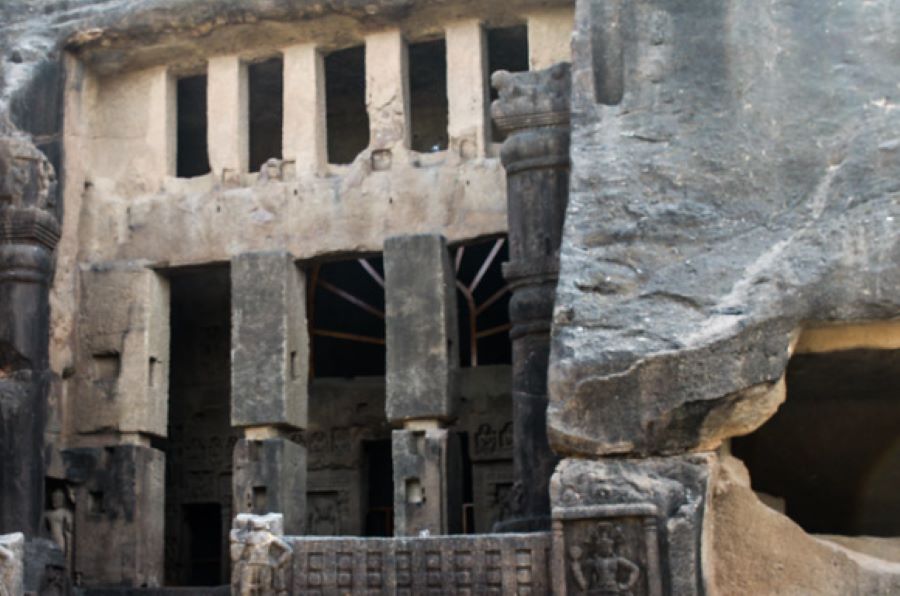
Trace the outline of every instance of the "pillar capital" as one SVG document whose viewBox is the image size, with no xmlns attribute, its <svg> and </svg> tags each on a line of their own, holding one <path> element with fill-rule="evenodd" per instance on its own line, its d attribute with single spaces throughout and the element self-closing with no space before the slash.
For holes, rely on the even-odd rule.
<svg viewBox="0 0 900 596">
<path fill-rule="evenodd" d="M 500 98 L 492 103 L 491 110 L 495 122 L 505 131 L 514 131 L 518 129 L 569 123 L 571 84 L 571 65 L 566 62 L 560 62 L 547 69 L 514 73 L 499 71 L 493 74 L 491 82 L 498 92 Z"/>
</svg>

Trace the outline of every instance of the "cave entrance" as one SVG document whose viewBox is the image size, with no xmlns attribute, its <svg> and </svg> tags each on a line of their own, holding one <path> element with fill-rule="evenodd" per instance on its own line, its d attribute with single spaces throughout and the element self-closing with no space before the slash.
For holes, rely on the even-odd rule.
<svg viewBox="0 0 900 596">
<path fill-rule="evenodd" d="M 232 516 L 232 450 L 237 437 L 230 425 L 230 292 L 229 267 L 224 265 L 170 271 L 171 303 L 171 349 L 168 438 L 163 447 L 166 453 L 166 480 L 165 561 L 166 583 L 173 586 L 221 585 L 229 582 L 228 547 L 227 538 Z"/>
<path fill-rule="evenodd" d="M 791 359 L 787 372 L 787 399 L 774 417 L 752 435 L 732 440 L 732 453 L 745 462 L 750 472 L 753 487 L 771 506 L 780 509 L 809 533 L 854 536 L 891 537 L 900 536 L 900 407 L 900 350 L 856 349 L 824 353 L 798 354 Z"/>
</svg>

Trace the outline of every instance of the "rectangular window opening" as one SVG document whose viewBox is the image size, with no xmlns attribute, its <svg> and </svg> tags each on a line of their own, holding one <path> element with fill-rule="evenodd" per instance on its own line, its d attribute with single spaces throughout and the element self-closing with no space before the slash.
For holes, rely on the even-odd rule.
<svg viewBox="0 0 900 596">
<path fill-rule="evenodd" d="M 366 99 L 365 46 L 357 46 L 328 54 L 325 58 L 327 148 L 329 164 L 350 164 L 369 144 L 369 119 L 366 107 Z"/>
<path fill-rule="evenodd" d="M 257 172 L 268 159 L 282 159 L 283 99 L 283 60 L 280 56 L 260 62 L 248 65 L 249 106 L 249 172 Z"/>
<path fill-rule="evenodd" d="M 210 172 L 207 142 L 207 75 L 197 75 L 182 78 L 177 81 L 177 147 L 176 151 L 177 175 L 180 179 L 204 175 Z"/>
<path fill-rule="evenodd" d="M 488 85 L 490 89 L 490 98 L 492 102 L 499 98 L 497 92 L 490 84 L 490 76 L 495 72 L 501 70 L 512 72 L 521 72 L 529 70 L 528 30 L 526 24 L 508 27 L 496 28 L 488 28 L 487 33 L 488 59 Z M 491 136 L 493 142 L 498 143 L 505 141 L 505 136 L 492 121 Z"/>
<path fill-rule="evenodd" d="M 420 152 L 435 152 L 446 150 L 448 146 L 448 111 L 446 43 L 444 39 L 412 44 L 408 49 L 410 101 L 411 107 L 411 149 Z"/>
</svg>

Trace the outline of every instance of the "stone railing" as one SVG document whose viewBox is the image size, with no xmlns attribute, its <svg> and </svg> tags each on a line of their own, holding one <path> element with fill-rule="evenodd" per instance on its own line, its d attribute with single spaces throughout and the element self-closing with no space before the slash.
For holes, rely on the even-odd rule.
<svg viewBox="0 0 900 596">
<path fill-rule="evenodd" d="M 266 516 L 238 515 L 231 535 L 232 553 L 232 593 L 264 596 L 354 594 L 395 594 L 399 596 L 418 594 L 547 594 L 551 592 L 550 571 L 550 533 L 459 535 L 408 538 L 302 537 L 281 536 L 281 515 L 271 514 Z"/>
</svg>

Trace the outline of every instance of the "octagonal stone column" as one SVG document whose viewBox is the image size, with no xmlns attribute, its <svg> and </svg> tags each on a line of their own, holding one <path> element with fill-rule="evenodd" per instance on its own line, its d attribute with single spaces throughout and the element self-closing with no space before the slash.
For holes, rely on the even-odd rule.
<svg viewBox="0 0 900 596">
<path fill-rule="evenodd" d="M 501 96 L 492 106 L 492 115 L 498 126 L 509 135 L 502 148 L 502 162 L 507 172 L 510 261 L 504 265 L 504 273 L 513 294 L 510 303 L 511 337 L 513 346 L 514 462 L 516 481 L 511 495 L 513 518 L 499 524 L 498 529 L 506 531 L 547 530 L 550 526 L 549 481 L 558 458 L 550 449 L 546 433 L 547 389 L 551 321 L 559 269 L 559 251 L 568 196 L 570 130 L 569 125 L 570 67 L 566 62 L 545 70 L 513 74 L 503 71 L 494 74 L 492 81 Z"/>
</svg>

